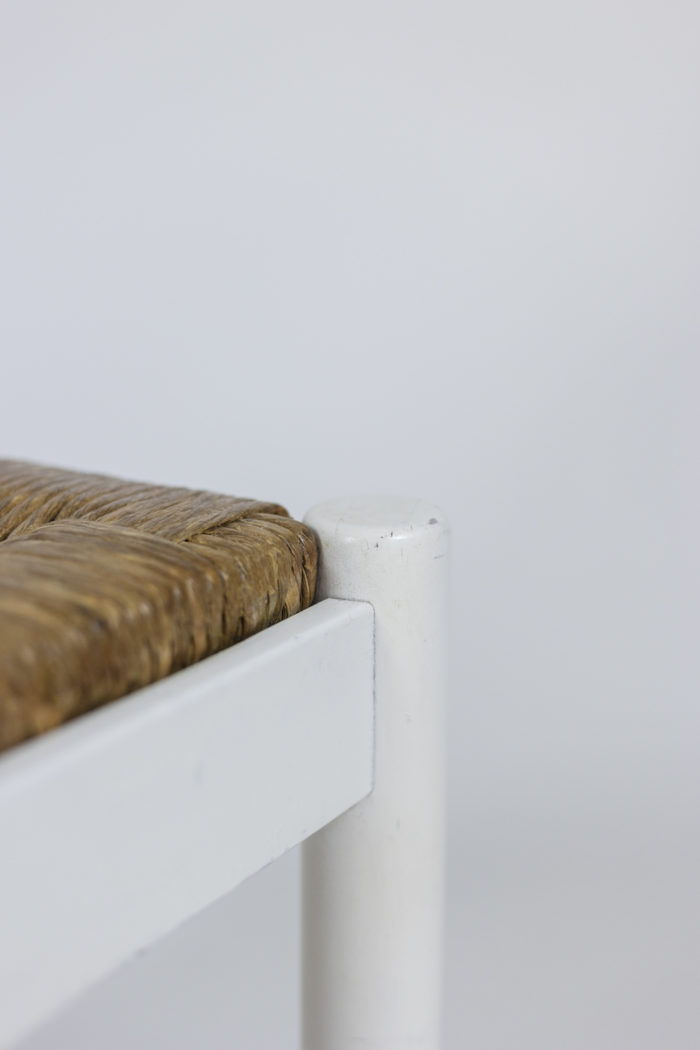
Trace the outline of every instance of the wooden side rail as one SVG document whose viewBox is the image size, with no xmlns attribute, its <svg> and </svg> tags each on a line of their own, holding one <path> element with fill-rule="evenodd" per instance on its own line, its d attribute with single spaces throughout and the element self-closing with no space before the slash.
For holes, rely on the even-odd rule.
<svg viewBox="0 0 700 1050">
<path fill-rule="evenodd" d="M 0 766 L 0 1046 L 9 1046 L 99 979 L 366 796 L 372 787 L 373 729 L 373 615 L 370 605 L 326 600 L 197 665 L 3 754 Z"/>
</svg>

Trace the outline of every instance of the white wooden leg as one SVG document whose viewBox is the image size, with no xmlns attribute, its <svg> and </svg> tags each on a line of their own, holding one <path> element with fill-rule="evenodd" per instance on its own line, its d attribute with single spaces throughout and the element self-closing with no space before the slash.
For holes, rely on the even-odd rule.
<svg viewBox="0 0 700 1050">
<path fill-rule="evenodd" d="M 445 770 L 444 719 L 448 529 L 442 512 L 421 500 L 369 499 L 323 503 L 311 510 L 306 519 L 321 540 L 320 596 L 371 601 L 376 615 L 376 729 L 375 784 L 373 794 L 309 839 L 303 846 L 303 1050 L 438 1050 L 441 1040 L 445 814 L 444 795 Z"/>
</svg>

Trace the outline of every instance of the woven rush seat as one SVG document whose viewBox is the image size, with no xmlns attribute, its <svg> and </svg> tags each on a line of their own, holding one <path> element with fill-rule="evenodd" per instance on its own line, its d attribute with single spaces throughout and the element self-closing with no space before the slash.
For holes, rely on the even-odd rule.
<svg viewBox="0 0 700 1050">
<path fill-rule="evenodd" d="M 276 504 L 185 489 L 137 483 L 8 460 L 0 460 L 0 751 L 179 670 L 309 606 L 314 598 L 318 555 L 313 533 Z"/>
</svg>

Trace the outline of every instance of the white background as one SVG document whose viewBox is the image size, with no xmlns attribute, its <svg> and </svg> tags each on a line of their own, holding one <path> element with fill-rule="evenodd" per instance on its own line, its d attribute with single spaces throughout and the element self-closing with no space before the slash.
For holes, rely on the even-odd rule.
<svg viewBox="0 0 700 1050">
<path fill-rule="evenodd" d="M 447 1050 L 696 1050 L 700 1042 L 696 984 L 700 967 L 698 713 L 698 482 L 700 83 L 698 8 L 691 0 L 427 3 L 146 0 L 102 3 L 5 3 L 0 14 L 0 445 L 5 455 L 280 500 L 299 516 L 315 500 L 364 490 L 419 494 L 443 505 L 454 526 Z M 292 854 L 106 984 L 26 1047 L 35 1050 L 243 1048 L 295 1050 L 298 859 Z"/>
</svg>

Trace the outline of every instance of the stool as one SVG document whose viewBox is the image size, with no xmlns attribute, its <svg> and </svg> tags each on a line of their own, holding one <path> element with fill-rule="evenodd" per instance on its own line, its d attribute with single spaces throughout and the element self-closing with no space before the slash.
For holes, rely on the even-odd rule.
<svg viewBox="0 0 700 1050">
<path fill-rule="evenodd" d="M 275 504 L 0 461 L 0 749 L 0 836 L 3 846 L 0 958 L 0 1046 L 9 1046 L 101 977 L 294 845 L 303 841 L 303 1050 L 347 1050 L 360 1044 L 379 1050 L 438 1050 L 440 1038 L 444 832 L 444 678 L 448 531 L 442 514 L 424 501 L 392 499 L 335 500 L 314 508 L 301 525 Z"/>
</svg>

